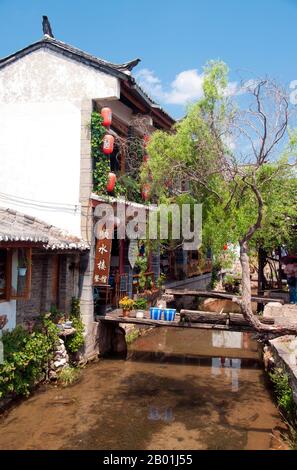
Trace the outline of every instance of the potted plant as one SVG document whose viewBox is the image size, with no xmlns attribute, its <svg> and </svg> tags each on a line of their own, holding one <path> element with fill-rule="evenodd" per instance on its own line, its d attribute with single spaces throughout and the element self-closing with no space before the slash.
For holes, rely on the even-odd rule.
<svg viewBox="0 0 297 470">
<path fill-rule="evenodd" d="M 144 318 L 145 312 L 147 309 L 148 304 L 147 299 L 141 297 L 135 300 L 136 315 L 136 318 Z"/>
<path fill-rule="evenodd" d="M 119 302 L 119 306 L 123 309 L 123 315 L 124 317 L 128 317 L 129 316 L 129 312 L 134 309 L 135 304 L 134 300 L 128 297 L 129 296 L 124 296 Z"/>
</svg>

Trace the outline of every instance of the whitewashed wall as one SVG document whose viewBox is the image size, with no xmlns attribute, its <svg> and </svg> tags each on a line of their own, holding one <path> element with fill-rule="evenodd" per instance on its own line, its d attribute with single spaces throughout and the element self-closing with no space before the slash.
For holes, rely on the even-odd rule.
<svg viewBox="0 0 297 470">
<path fill-rule="evenodd" d="M 0 70 L 0 206 L 9 207 L 34 216 L 66 230 L 75 235 L 80 235 L 80 209 L 79 200 L 80 166 L 81 106 L 82 101 L 88 99 L 118 99 L 120 94 L 120 85 L 117 79 L 84 65 L 66 58 L 54 52 L 44 49 L 35 52 Z"/>
</svg>

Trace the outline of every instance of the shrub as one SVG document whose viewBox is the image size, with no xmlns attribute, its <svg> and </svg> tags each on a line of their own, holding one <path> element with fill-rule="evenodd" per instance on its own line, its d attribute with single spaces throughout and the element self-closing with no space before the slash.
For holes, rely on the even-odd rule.
<svg viewBox="0 0 297 470">
<path fill-rule="evenodd" d="M 73 326 L 76 330 L 75 334 L 71 336 L 65 337 L 65 344 L 66 348 L 69 353 L 76 353 L 81 349 L 84 344 L 84 326 L 82 321 L 80 317 L 80 300 L 74 297 L 72 298 L 71 307 L 70 319 L 73 323 Z"/>
<path fill-rule="evenodd" d="M 133 343 L 140 335 L 140 330 L 135 328 L 133 330 L 129 332 L 126 336 L 126 341 L 127 345 L 129 345 Z"/>
<path fill-rule="evenodd" d="M 20 326 L 16 327 L 12 332 L 4 332 L 2 339 L 4 350 L 4 361 L 0 368 L 0 399 L 10 394 L 29 396 L 32 387 L 38 383 L 45 375 L 48 365 L 48 361 L 52 358 L 54 346 L 57 339 L 57 328 L 50 320 L 46 319 L 43 324 L 42 331 L 36 331 L 30 333 Z"/>
<path fill-rule="evenodd" d="M 65 387 L 71 385 L 77 381 L 79 379 L 80 375 L 80 369 L 70 366 L 68 366 L 63 368 L 59 375 L 59 382 Z"/>
<path fill-rule="evenodd" d="M 231 293 L 238 294 L 240 290 L 240 281 L 232 276 L 231 274 L 227 274 L 224 278 L 223 283 L 223 285 L 226 291 Z"/>
<path fill-rule="evenodd" d="M 290 386 L 288 374 L 281 369 L 279 367 L 269 374 L 271 380 L 273 384 L 278 406 L 279 406 L 284 413 L 285 413 L 287 418 L 293 422 L 296 421 L 296 405 L 294 401 L 292 388 Z"/>
<path fill-rule="evenodd" d="M 77 329 L 74 335 L 68 336 L 65 339 L 65 345 L 68 352 L 73 353 L 77 352 L 81 349 L 84 344 L 84 326 L 82 320 L 79 318 L 72 317 L 71 319 L 73 323 L 73 328 Z"/>
<path fill-rule="evenodd" d="M 219 280 L 219 274 L 222 268 L 220 264 L 218 263 L 214 263 L 212 269 L 211 277 L 211 281 L 210 285 L 211 289 L 214 289 L 216 286 Z"/>
</svg>

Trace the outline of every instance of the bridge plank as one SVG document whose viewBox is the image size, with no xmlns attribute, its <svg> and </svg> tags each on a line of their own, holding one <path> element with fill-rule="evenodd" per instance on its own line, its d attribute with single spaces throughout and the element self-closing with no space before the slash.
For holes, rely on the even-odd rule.
<svg viewBox="0 0 297 470">
<path fill-rule="evenodd" d="M 220 313 L 200 311 L 194 311 L 184 309 L 180 311 L 180 317 L 181 321 L 186 321 L 194 323 L 204 323 L 227 324 L 225 323 L 240 325 L 249 326 L 249 324 L 242 314 L 238 313 Z M 256 316 L 262 323 L 269 324 L 274 324 L 274 319 L 269 319 L 256 315 Z"/>
<path fill-rule="evenodd" d="M 200 323 L 188 322 L 180 321 L 180 317 L 178 314 L 175 321 L 169 322 L 161 320 L 152 320 L 148 317 L 140 319 L 133 317 L 121 317 L 117 310 L 106 315 L 101 317 L 97 316 L 98 321 L 106 322 L 110 322 L 131 324 L 147 326 L 162 327 L 188 328 L 220 330 L 226 331 L 247 332 L 254 332 L 254 330 L 251 326 L 247 325 L 232 324 L 204 323 Z"/>
<path fill-rule="evenodd" d="M 193 290 L 183 289 L 166 289 L 165 294 L 176 296 L 194 296 L 208 298 L 226 299 L 232 301 L 234 297 L 241 299 L 241 297 L 230 294 L 224 292 L 214 291 Z M 282 304 L 285 303 L 284 299 L 278 298 L 261 297 L 257 296 L 252 296 L 251 299 L 254 302 L 263 303 L 274 302 L 278 302 Z"/>
</svg>

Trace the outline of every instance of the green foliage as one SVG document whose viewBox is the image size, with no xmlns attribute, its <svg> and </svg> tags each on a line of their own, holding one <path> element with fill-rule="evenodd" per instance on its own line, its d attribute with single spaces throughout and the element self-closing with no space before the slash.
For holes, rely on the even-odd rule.
<svg viewBox="0 0 297 470">
<path fill-rule="evenodd" d="M 210 285 L 211 289 L 214 289 L 216 286 L 219 280 L 219 274 L 222 268 L 221 264 L 217 262 L 216 262 L 212 264 L 211 281 Z"/>
<path fill-rule="evenodd" d="M 73 384 L 73 383 L 77 382 L 80 377 L 80 373 L 81 373 L 80 369 L 71 366 L 67 366 L 62 369 L 59 375 L 59 381 L 62 385 L 62 386 L 66 387 Z"/>
<path fill-rule="evenodd" d="M 105 155 L 102 150 L 103 139 L 107 129 L 102 124 L 103 120 L 100 114 L 94 111 L 92 114 L 90 127 L 91 131 L 91 145 L 92 157 L 94 161 L 93 180 L 93 189 L 95 193 L 103 195 L 109 195 L 107 190 L 108 176 L 111 169 L 109 156 Z M 138 138 L 133 138 L 129 143 L 129 151 L 135 164 L 130 170 L 131 174 L 126 174 L 119 177 L 116 182 L 114 190 L 115 197 L 123 196 L 127 199 L 137 202 L 142 202 L 139 178 L 139 168 L 142 161 L 143 150 L 140 142 Z"/>
<path fill-rule="evenodd" d="M 293 393 L 292 389 L 290 385 L 288 374 L 281 369 L 282 368 L 278 368 L 269 374 L 269 375 L 274 387 L 275 392 L 278 405 L 285 414 L 288 420 L 296 423 L 296 405 L 293 398 Z"/>
<path fill-rule="evenodd" d="M 72 297 L 71 310 L 70 319 L 72 322 L 73 326 L 76 330 L 75 334 L 73 335 L 66 336 L 65 341 L 65 347 L 69 353 L 74 353 L 79 351 L 83 346 L 85 341 L 84 338 L 84 326 L 82 321 L 80 317 L 80 304 L 79 299 Z"/>
<path fill-rule="evenodd" d="M 142 256 L 137 257 L 135 262 L 135 266 L 139 268 L 138 291 L 142 292 L 146 288 L 147 278 L 145 275 L 148 269 L 148 259 L 146 255 Z"/>
<path fill-rule="evenodd" d="M 71 318 L 80 318 L 80 300 L 78 298 L 74 297 L 72 297 L 71 302 Z"/>
<path fill-rule="evenodd" d="M 57 323 L 65 317 L 65 316 L 64 312 L 59 311 L 55 305 L 52 305 L 50 309 L 50 320 L 51 318 L 52 322 Z"/>
<path fill-rule="evenodd" d="M 106 188 L 108 181 L 108 175 L 110 171 L 110 161 L 108 156 L 104 154 L 102 150 L 103 139 L 106 132 L 106 128 L 102 125 L 103 120 L 102 116 L 98 112 L 93 112 L 91 118 L 91 147 L 92 157 L 94 161 L 93 182 L 94 186 L 93 189 L 97 194 L 101 194 L 108 195 Z"/>
<path fill-rule="evenodd" d="M 118 196 L 125 196 L 126 199 L 140 203 L 143 202 L 141 196 L 141 191 L 140 184 L 136 177 L 133 177 L 129 175 L 126 174 L 119 177 L 117 183 L 116 182 L 115 194 Z"/>
<path fill-rule="evenodd" d="M 91 126 L 90 124 L 91 132 L 91 146 L 92 156 L 94 159 L 98 159 L 98 160 L 105 156 L 102 151 L 102 145 L 104 136 L 106 133 L 106 129 L 103 125 L 103 120 L 102 116 L 98 113 L 97 112 L 93 112 L 91 116 Z"/>
<path fill-rule="evenodd" d="M 146 279 L 146 289 L 151 290 L 153 287 L 153 283 L 152 276 L 147 276 Z"/>
<path fill-rule="evenodd" d="M 163 288 L 164 285 L 166 281 L 166 275 L 162 273 L 161 273 L 157 281 L 157 285 L 159 289 Z"/>
<path fill-rule="evenodd" d="M 189 107 L 186 117 L 177 123 L 173 133 L 157 131 L 152 135 L 148 146 L 149 162 L 142 169 L 142 180 L 146 180 L 150 171 L 153 177 L 152 192 L 161 200 L 176 202 L 190 196 L 195 203 L 203 203 L 202 213 L 203 221 L 203 248 L 210 246 L 215 257 L 221 256 L 225 243 L 238 244 L 258 218 L 258 201 L 252 187 L 254 182 L 252 174 L 254 167 L 243 167 L 240 157 L 232 153 L 219 136 L 228 134 L 229 125 L 235 118 L 235 107 L 225 93 L 228 81 L 228 69 L 223 62 L 210 62 L 205 66 L 203 87 L 204 95 L 201 100 Z M 296 153 L 297 133 L 291 136 L 290 144 L 279 158 L 260 166 L 256 172 L 256 183 L 262 195 L 264 204 L 262 227 L 254 233 L 250 243 L 251 249 L 260 246 L 270 248 L 284 244 L 290 247 L 297 241 L 293 228 L 297 220 L 297 181 L 295 170 L 287 164 L 289 156 Z M 232 179 L 225 176 L 224 165 L 220 163 L 223 154 L 229 157 L 229 162 L 234 162 L 234 168 L 241 165 L 244 171 L 244 178 L 240 173 Z M 178 188 L 180 181 L 188 182 L 189 186 L 188 193 L 178 197 L 168 185 L 168 179 L 172 181 L 171 187 Z"/>
<path fill-rule="evenodd" d="M 4 332 L 2 339 L 4 348 L 4 362 L 0 367 L 0 399 L 10 394 L 29 396 L 31 388 L 38 383 L 45 375 L 49 361 L 53 354 L 53 349 L 58 337 L 57 332 L 57 328 L 49 319 L 45 318 L 42 327 L 42 331 L 36 331 L 29 333 L 20 326 L 16 327 L 12 332 Z"/>
<path fill-rule="evenodd" d="M 140 330 L 135 328 L 133 330 L 126 335 L 126 341 L 127 345 L 129 345 L 133 343 L 139 336 L 140 334 Z"/>
<path fill-rule="evenodd" d="M 94 187 L 94 191 L 98 194 L 103 194 L 108 195 L 108 193 L 106 189 L 108 181 L 108 177 L 110 170 L 110 164 L 108 159 L 104 156 L 99 160 L 95 163 L 95 168 L 93 172 Z"/>
<path fill-rule="evenodd" d="M 142 297 L 141 297 L 135 300 L 135 308 L 137 309 L 146 310 L 148 305 L 147 299 L 146 299 Z"/>
<path fill-rule="evenodd" d="M 68 352 L 73 353 L 77 352 L 81 349 L 84 344 L 84 326 L 82 320 L 78 318 L 72 318 L 73 326 L 76 330 L 76 334 L 68 336 L 65 339 L 65 346 Z"/>
<path fill-rule="evenodd" d="M 226 274 L 224 277 L 223 282 L 223 286 L 227 292 L 238 294 L 240 289 L 240 281 L 237 279 L 231 274 Z"/>
</svg>

